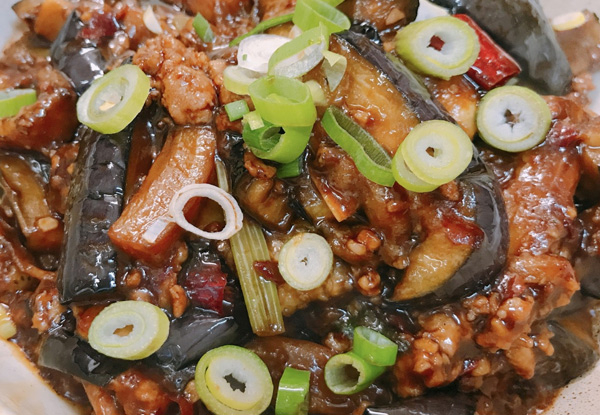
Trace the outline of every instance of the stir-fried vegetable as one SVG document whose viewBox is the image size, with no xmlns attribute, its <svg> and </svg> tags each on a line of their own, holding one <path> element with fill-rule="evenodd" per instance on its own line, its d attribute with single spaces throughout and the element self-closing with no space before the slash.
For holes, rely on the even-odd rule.
<svg viewBox="0 0 600 415">
<path fill-rule="evenodd" d="M 492 146 L 505 151 L 518 152 L 532 148 L 544 140 L 550 128 L 552 118 L 550 110 L 545 101 L 536 93 L 530 89 L 518 86 L 506 86 L 489 91 L 481 101 L 477 115 L 477 125 L 482 139 Z"/>
<path fill-rule="evenodd" d="M 263 32 L 267 30 L 285 23 L 291 22 L 293 17 L 293 13 L 283 15 L 264 20 L 254 27 L 252 30 L 245 34 L 236 38 L 229 43 L 229 46 L 232 47 L 239 45 L 241 41 L 249 37 Z"/>
<path fill-rule="evenodd" d="M 275 410 L 275 415 L 307 415 L 308 411 L 308 407 L 311 371 L 295 369 L 291 367 L 286 367 L 280 380 L 277 395 Z"/>
<path fill-rule="evenodd" d="M 354 329 L 353 348 L 353 352 L 361 357 L 371 364 L 377 366 L 392 366 L 396 361 L 396 357 L 398 352 L 398 348 L 397 344 L 378 332 L 369 328 L 363 326 L 359 326 Z"/>
<path fill-rule="evenodd" d="M 391 158 L 375 139 L 340 109 L 332 106 L 325 113 L 321 122 L 328 135 L 341 147 L 350 155 L 360 172 L 371 181 L 386 186 L 393 186 L 394 180 L 391 169 Z"/>
<path fill-rule="evenodd" d="M 320 286 L 327 278 L 333 266 L 333 254 L 330 245 L 322 236 L 312 233 L 300 233 L 285 243 L 281 249 L 279 256 L 279 271 L 286 282 L 295 289 L 303 291 L 307 291 Z"/>
<path fill-rule="evenodd" d="M 141 111 L 149 94 L 150 84 L 148 77 L 135 65 L 123 65 L 93 82 L 89 88 L 80 98 L 77 103 L 77 114 L 80 122 L 95 130 L 104 134 L 112 134 L 123 130 Z"/>
<path fill-rule="evenodd" d="M 354 394 L 363 390 L 369 386 L 373 381 L 385 371 L 385 367 L 377 366 L 372 365 L 354 352 L 350 352 L 336 355 L 330 358 L 325 366 L 324 377 L 328 388 L 336 394 L 347 395 Z"/>
<path fill-rule="evenodd" d="M 349 29 L 351 25 L 350 19 L 343 13 L 333 6 L 330 1 L 318 0 L 297 0 L 293 18 L 293 22 L 302 30 L 307 31 L 320 25 L 324 25 L 329 33 L 336 33 Z"/>
<path fill-rule="evenodd" d="M 435 76 L 446 80 L 453 76 L 463 74 L 471 67 L 479 55 L 480 47 L 477 35 L 473 29 L 466 23 L 453 17 L 443 16 L 413 23 L 399 31 L 396 37 L 396 51 L 408 64 L 425 74 Z"/>
<path fill-rule="evenodd" d="M 37 92 L 33 89 L 12 89 L 0 91 L 0 118 L 5 117 L 11 117 L 19 113 L 22 107 L 35 103 L 37 99 Z"/>
<path fill-rule="evenodd" d="M 473 147 L 470 139 L 462 129 L 454 124 L 444 121 L 427 121 L 416 126 L 406 138 L 399 149 L 406 164 L 417 177 L 428 183 L 442 185 L 458 177 L 468 166 L 473 156 Z"/>
<path fill-rule="evenodd" d="M 276 49 L 271 55 L 268 61 L 268 74 L 273 75 L 282 76 L 290 78 L 296 78 L 304 75 L 317 66 L 323 59 L 323 52 L 327 49 L 329 42 L 329 35 L 324 25 L 320 25 L 307 31 Z"/>
<path fill-rule="evenodd" d="M 195 387 L 201 400 L 211 412 L 221 415 L 259 415 L 269 406 L 273 392 L 273 385 L 269 371 L 261 359 L 253 352 L 244 348 L 236 346 L 222 346 L 207 353 L 199 360 L 196 370 Z"/>
<path fill-rule="evenodd" d="M 93 320 L 89 330 L 89 341 L 91 346 L 98 351 L 110 357 L 128 360 L 137 360 L 145 358 L 157 351 L 167 339 L 169 332 L 169 320 L 166 314 L 159 308 L 149 303 L 142 301 L 122 301 L 111 304 L 100 312 Z"/>
<path fill-rule="evenodd" d="M 406 164 L 403 156 L 402 151 L 397 151 L 392 161 L 392 171 L 395 181 L 409 191 L 421 193 L 430 192 L 436 189 L 439 185 L 432 184 L 425 181 L 416 176 L 409 168 Z"/>
<path fill-rule="evenodd" d="M 213 42 L 215 37 L 209 22 L 204 17 L 201 13 L 197 13 L 193 21 L 193 25 L 194 29 L 203 42 Z"/>
</svg>

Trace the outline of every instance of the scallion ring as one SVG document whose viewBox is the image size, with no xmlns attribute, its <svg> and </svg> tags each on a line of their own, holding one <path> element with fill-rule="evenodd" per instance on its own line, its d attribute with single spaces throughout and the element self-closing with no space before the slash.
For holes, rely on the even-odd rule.
<svg viewBox="0 0 600 415">
<path fill-rule="evenodd" d="M 242 347 L 228 345 L 211 350 L 202 356 L 196 367 L 195 380 L 196 389 L 200 398 L 211 413 L 222 415 L 259 415 L 269 406 L 273 393 L 273 385 L 270 374 L 266 365 L 255 353 Z"/>
<path fill-rule="evenodd" d="M 333 393 L 341 395 L 349 395 L 357 393 L 363 390 L 372 384 L 375 379 L 385 371 L 385 367 L 371 365 L 364 359 L 353 352 L 339 354 L 331 357 L 325 366 L 324 373 L 324 378 L 327 386 Z"/>
<path fill-rule="evenodd" d="M 206 43 L 213 42 L 215 38 L 214 34 L 210 25 L 210 24 L 202 14 L 197 13 L 192 23 L 195 31 L 202 41 Z"/>
<path fill-rule="evenodd" d="M 277 394 L 275 410 L 275 415 L 308 415 L 310 382 L 310 371 L 297 369 L 290 367 L 286 367 L 280 380 Z"/>
<path fill-rule="evenodd" d="M 207 239 L 216 240 L 225 240 L 236 234 L 243 227 L 243 213 L 237 202 L 233 196 L 216 186 L 209 184 L 204 183 L 185 186 L 176 193 L 172 200 L 169 208 L 169 212 L 175 222 L 183 229 L 196 235 Z M 205 197 L 210 199 L 217 203 L 224 210 L 226 223 L 224 228 L 218 232 L 207 232 L 200 229 L 193 225 L 185 218 L 184 209 L 187 203 L 192 199 L 198 197 Z"/>
<path fill-rule="evenodd" d="M 223 83 L 226 89 L 238 95 L 248 95 L 248 89 L 251 84 L 262 77 L 262 74 L 237 66 L 228 66 L 223 73 Z"/>
<path fill-rule="evenodd" d="M 241 119 L 242 117 L 250 112 L 246 100 L 239 100 L 226 104 L 224 107 L 230 121 L 235 121 Z"/>
<path fill-rule="evenodd" d="M 527 88 L 518 86 L 502 86 L 487 93 L 480 103 L 476 120 L 481 138 L 490 145 L 501 150 L 512 152 L 519 152 L 532 148 L 544 140 L 550 128 L 552 119 L 550 109 L 544 100 L 535 92 Z"/>
<path fill-rule="evenodd" d="M 266 74 L 269 69 L 269 63 L 273 54 L 282 47 L 291 42 L 291 39 L 283 36 L 266 34 L 260 34 L 243 39 L 239 46 L 237 56 L 239 66 L 246 69 L 263 74 Z"/>
<path fill-rule="evenodd" d="M 243 138 L 246 143 L 254 154 L 258 157 L 262 159 L 270 160 L 285 164 L 296 160 L 304 151 L 310 139 L 312 127 L 284 127 L 274 126 L 270 123 L 260 128 L 252 130 L 248 123 L 244 123 Z"/>
<path fill-rule="evenodd" d="M 301 291 L 307 291 L 318 287 L 324 283 L 330 273 L 333 266 L 333 254 L 330 245 L 322 236 L 312 233 L 301 233 L 296 235 L 284 244 L 280 252 L 278 266 L 281 274 L 283 278 L 291 287 Z"/>
<path fill-rule="evenodd" d="M 304 162 L 302 155 L 295 160 L 289 163 L 280 165 L 277 169 L 277 174 L 276 172 L 277 177 L 283 179 L 296 177 L 300 175 L 302 171 Z"/>
<path fill-rule="evenodd" d="M 477 34 L 468 24 L 454 17 L 448 16 L 442 16 L 412 23 L 399 31 L 396 36 L 396 51 L 400 56 L 408 64 L 420 72 L 447 80 L 453 76 L 463 74 L 472 66 L 479 54 L 480 46 Z"/>
<path fill-rule="evenodd" d="M 261 33 L 269 29 L 292 21 L 293 13 L 284 15 L 278 16 L 265 20 L 261 22 L 250 31 L 243 35 L 236 38 L 229 43 L 229 46 L 232 47 L 239 45 L 241 41 L 248 37 Z"/>
<path fill-rule="evenodd" d="M 22 108 L 37 102 L 37 95 L 35 89 L 9 89 L 7 90 L 0 91 L 0 118 L 16 116 Z"/>
<path fill-rule="evenodd" d="M 249 92 L 256 109 L 263 119 L 275 125 L 279 125 L 289 127 L 307 127 L 313 125 L 317 116 L 316 111 L 309 88 L 305 84 L 298 80 L 279 76 L 268 76 L 259 79 L 249 86 Z"/>
<path fill-rule="evenodd" d="M 373 137 L 340 109 L 331 105 L 326 111 L 321 121 L 322 125 L 327 133 L 340 147 L 346 151 L 353 160 L 358 170 L 371 181 L 384 186 L 393 186 L 394 182 L 394 178 L 391 169 L 391 157 Z"/>
<path fill-rule="evenodd" d="M 97 351 L 109 357 L 128 360 L 137 360 L 145 358 L 157 351 L 167 339 L 169 331 L 169 320 L 166 314 L 159 308 L 149 303 L 142 301 L 120 301 L 112 304 L 102 310 L 93 320 L 88 333 L 89 343 Z"/>
<path fill-rule="evenodd" d="M 402 155 L 402 151 L 398 150 L 392 160 L 392 173 L 397 183 L 407 190 L 414 192 L 421 193 L 431 192 L 436 189 L 438 185 L 431 184 L 424 181 L 417 177 L 407 166 Z"/>
<path fill-rule="evenodd" d="M 129 64 L 118 67 L 102 77 L 94 81 L 77 102 L 77 114 L 79 121 L 94 130 L 104 134 L 113 134 L 123 130 L 142 110 L 150 91 L 150 82 L 148 78 L 140 68 L 134 65 Z"/>
<path fill-rule="evenodd" d="M 323 59 L 323 52 L 328 48 L 329 40 L 329 35 L 324 25 L 320 25 L 303 33 L 299 36 L 284 44 L 276 50 L 270 57 L 268 63 L 268 74 L 296 78 L 304 75 L 317 66 Z"/>
<path fill-rule="evenodd" d="M 473 156 L 473 146 L 468 135 L 458 126 L 447 121 L 434 120 L 424 122 L 414 127 L 402 143 L 399 149 L 406 164 L 417 177 L 428 183 L 439 185 L 447 183 L 457 178 L 468 166 Z"/>
<path fill-rule="evenodd" d="M 322 24 L 326 27 L 329 34 L 340 32 L 349 29 L 351 25 L 350 19 L 342 12 L 337 9 L 329 1 L 317 0 L 297 0 L 293 18 L 293 22 L 301 29 L 305 31 L 309 30 Z"/>
<path fill-rule="evenodd" d="M 325 73 L 329 86 L 330 91 L 334 91 L 338 87 L 342 80 L 345 74 L 347 67 L 347 58 L 339 54 L 334 53 L 329 51 L 324 51 L 323 54 L 324 58 L 323 69 Z"/>
<path fill-rule="evenodd" d="M 353 352 L 360 356 L 372 365 L 379 366 L 391 366 L 395 364 L 398 351 L 398 347 L 396 343 L 376 331 L 366 327 L 359 326 L 354 329 Z"/>
</svg>

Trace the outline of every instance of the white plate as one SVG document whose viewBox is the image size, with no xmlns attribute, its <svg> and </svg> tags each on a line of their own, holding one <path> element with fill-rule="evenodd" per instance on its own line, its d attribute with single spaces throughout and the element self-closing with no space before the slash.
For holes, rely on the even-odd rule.
<svg viewBox="0 0 600 415">
<path fill-rule="evenodd" d="M 46 385 L 37 375 L 33 375 L 30 371 L 34 367 L 25 363 L 23 358 L 18 357 L 19 351 L 0 341 L 0 415 L 69 415 L 78 413 L 75 409 L 66 404 L 64 400 L 51 393 Z M 596 396 L 600 388 L 600 364 L 590 374 L 574 382 L 563 390 L 553 407 L 545 415 L 600 415 L 600 404 Z M 600 0 L 540 0 L 549 17 L 587 8 L 600 14 Z M 18 24 L 13 13 L 10 8 L 13 0 L 0 0 L 0 45 L 5 44 L 13 35 Z M 600 114 L 600 74 L 596 74 L 595 81 L 599 88 L 592 96 L 595 100 L 593 107 L 598 114 Z"/>
</svg>

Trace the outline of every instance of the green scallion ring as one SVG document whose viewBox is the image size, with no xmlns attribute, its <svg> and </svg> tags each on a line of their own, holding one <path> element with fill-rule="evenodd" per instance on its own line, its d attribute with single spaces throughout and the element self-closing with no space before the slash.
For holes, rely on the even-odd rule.
<svg viewBox="0 0 600 415">
<path fill-rule="evenodd" d="M 396 36 L 396 51 L 407 64 L 420 72 L 447 80 L 453 76 L 463 74 L 471 67 L 478 57 L 480 49 L 479 39 L 475 31 L 466 23 L 454 17 L 448 16 L 442 16 L 412 23 L 399 31 Z"/>
<path fill-rule="evenodd" d="M 363 390 L 372 384 L 375 379 L 385 371 L 385 367 L 371 365 L 364 359 L 353 352 L 336 355 L 329 359 L 324 370 L 324 378 L 327 386 L 333 393 L 341 395 L 349 395 L 357 393 Z"/>
<path fill-rule="evenodd" d="M 297 78 L 303 76 L 318 65 L 323 59 L 323 52 L 329 47 L 329 35 L 324 25 L 318 25 L 318 26 L 306 31 L 299 36 L 284 44 L 277 48 L 270 58 L 268 64 L 268 74 L 282 76 L 289 78 Z"/>
<path fill-rule="evenodd" d="M 308 415 L 310 382 L 310 371 L 294 369 L 290 367 L 286 367 L 280 380 L 277 394 L 275 410 L 275 415 Z"/>
<path fill-rule="evenodd" d="M 110 357 L 128 360 L 137 360 L 145 358 L 157 351 L 167 339 L 169 332 L 169 318 L 160 308 L 143 301 L 120 301 L 112 304 L 102 310 L 94 319 L 90 327 L 88 336 L 90 345 L 99 352 Z"/>
<path fill-rule="evenodd" d="M 22 108 L 37 102 L 37 92 L 33 89 L 9 89 L 7 90 L 0 91 L 0 118 L 16 116 Z"/>
<path fill-rule="evenodd" d="M 327 240 L 318 234 L 310 233 L 299 233 L 286 242 L 281 249 L 279 255 L 278 268 L 284 280 L 293 288 L 300 291 L 306 291 L 311 290 L 320 286 L 325 282 L 331 271 L 334 259 L 332 250 Z"/>
<path fill-rule="evenodd" d="M 398 351 L 398 346 L 385 336 L 367 327 L 359 326 L 354 329 L 353 352 L 363 358 L 369 363 L 376 366 L 391 366 L 395 364 Z"/>
<path fill-rule="evenodd" d="M 206 43 L 213 42 L 215 38 L 214 34 L 211 28 L 210 24 L 202 14 L 198 13 L 193 20 L 192 24 L 196 33 L 200 37 L 202 41 Z"/>
<path fill-rule="evenodd" d="M 402 155 L 402 151 L 399 148 L 392 160 L 392 173 L 397 183 L 407 190 L 418 193 L 423 193 L 430 192 L 436 189 L 438 185 L 431 184 L 424 181 L 419 178 L 408 168 Z"/>
<path fill-rule="evenodd" d="M 302 155 L 292 162 L 280 165 L 277 170 L 277 177 L 283 179 L 296 177 L 300 175 L 302 171 L 304 164 L 304 160 Z"/>
<path fill-rule="evenodd" d="M 391 157 L 373 137 L 340 109 L 334 106 L 330 106 L 325 112 L 321 121 L 323 127 L 332 140 L 348 153 L 353 160 L 357 168 L 365 177 L 374 182 L 381 185 L 391 187 L 395 183 L 391 168 Z"/>
<path fill-rule="evenodd" d="M 402 143 L 399 150 L 408 168 L 420 179 L 428 183 L 439 185 L 447 183 L 457 178 L 468 166 L 473 156 L 473 146 L 469 137 L 460 127 L 447 121 L 434 120 L 424 122 L 414 127 Z"/>
<path fill-rule="evenodd" d="M 297 0 L 295 11 L 293 17 L 293 21 L 298 27 L 304 31 L 309 30 L 322 24 L 326 27 L 329 34 L 340 32 L 349 29 L 351 25 L 350 19 L 343 13 L 337 9 L 330 2 L 321 0 Z"/>
<path fill-rule="evenodd" d="M 544 140 L 550 128 L 552 120 L 551 112 L 545 100 L 535 92 L 527 88 L 518 86 L 503 86 L 488 92 L 481 101 L 479 106 L 476 120 L 481 138 L 490 145 L 501 150 L 512 152 L 524 151 L 534 147 Z"/>
<path fill-rule="evenodd" d="M 316 119 L 317 114 L 309 88 L 305 84 L 298 80 L 279 76 L 267 76 L 257 80 L 250 85 L 248 90 L 257 111 L 263 119 L 275 125 L 290 127 L 312 127 Z"/>
<path fill-rule="evenodd" d="M 142 110 L 150 91 L 150 81 L 141 69 L 134 65 L 123 65 L 111 71 L 102 77 L 94 81 L 89 88 L 79 99 L 77 103 L 77 114 L 79 121 L 94 130 L 104 134 L 113 134 L 123 130 Z"/>
<path fill-rule="evenodd" d="M 239 45 L 240 42 L 246 38 L 256 34 L 262 33 L 267 30 L 272 28 L 292 21 L 293 13 L 284 15 L 278 16 L 265 20 L 261 22 L 251 30 L 247 33 L 243 35 L 236 38 L 229 43 L 229 46 L 232 47 Z"/>
<path fill-rule="evenodd" d="M 251 130 L 248 125 L 244 125 L 243 137 L 253 153 L 259 158 L 285 164 L 290 163 L 297 159 L 305 150 L 311 135 L 312 127 L 281 127 L 269 125 L 263 127 L 255 130 Z M 283 133 L 280 132 L 283 128 Z"/>
<path fill-rule="evenodd" d="M 241 119 L 242 117 L 250 112 L 249 108 L 245 100 L 237 100 L 239 101 L 232 102 L 225 105 L 224 107 L 230 121 L 235 121 Z"/>
<path fill-rule="evenodd" d="M 195 380 L 196 389 L 200 398 L 211 413 L 222 415 L 259 415 L 269 406 L 273 393 L 273 385 L 269 371 L 264 362 L 253 352 L 242 347 L 229 345 L 211 350 L 202 356 L 196 367 Z M 241 383 L 242 387 L 238 387 Z"/>
</svg>

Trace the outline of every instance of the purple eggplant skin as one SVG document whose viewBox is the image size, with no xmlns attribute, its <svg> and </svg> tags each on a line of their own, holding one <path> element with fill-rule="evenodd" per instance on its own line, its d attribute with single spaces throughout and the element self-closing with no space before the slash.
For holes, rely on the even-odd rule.
<svg viewBox="0 0 600 415">
<path fill-rule="evenodd" d="M 404 400 L 394 406 L 382 408 L 367 408 L 364 415 L 473 415 L 475 412 L 475 401 L 471 396 L 459 393 L 437 393 L 432 395 L 427 395 L 415 398 Z"/>
<path fill-rule="evenodd" d="M 69 190 L 68 207 L 65 217 L 65 227 L 66 233 L 63 243 L 62 255 L 58 271 L 57 285 L 62 303 L 76 302 L 81 303 L 91 302 L 109 295 L 117 288 L 117 251 L 109 239 L 108 230 L 120 215 L 122 210 L 126 169 L 132 130 L 131 126 L 116 134 L 104 135 L 82 126 L 77 133 L 80 144 L 73 181 Z"/>
<path fill-rule="evenodd" d="M 103 76 L 107 63 L 100 50 L 95 43 L 90 40 L 79 37 L 79 33 L 85 26 L 79 17 L 78 13 L 73 11 L 63 26 L 57 38 L 52 44 L 50 52 L 51 60 L 54 66 L 65 74 L 71 81 L 77 93 L 81 95 L 90 85 L 94 80 Z"/>
<path fill-rule="evenodd" d="M 431 0 L 437 4 L 450 9 L 452 13 L 464 13 L 471 17 L 501 46 L 518 61 L 522 67 L 524 76 L 538 88 L 542 94 L 563 95 L 569 90 L 573 76 L 569 63 L 557 40 L 550 23 L 544 14 L 543 9 L 538 0 Z"/>
<path fill-rule="evenodd" d="M 575 272 L 581 284 L 581 292 L 586 296 L 600 299 L 600 257 L 598 256 L 587 255 L 574 260 L 574 266 Z"/>
<path fill-rule="evenodd" d="M 431 96 L 426 88 L 416 75 L 411 71 L 398 59 L 389 54 L 385 53 L 382 48 L 374 43 L 365 35 L 354 31 L 346 31 L 337 34 L 337 36 L 345 41 L 355 49 L 360 55 L 374 66 L 389 79 L 396 88 L 404 97 L 407 101 L 409 106 L 415 113 L 421 121 L 436 120 L 454 121 L 452 119 L 439 103 Z"/>
</svg>

